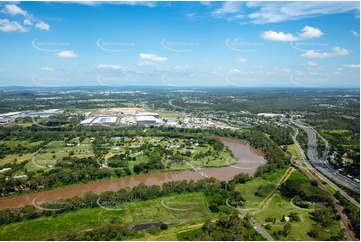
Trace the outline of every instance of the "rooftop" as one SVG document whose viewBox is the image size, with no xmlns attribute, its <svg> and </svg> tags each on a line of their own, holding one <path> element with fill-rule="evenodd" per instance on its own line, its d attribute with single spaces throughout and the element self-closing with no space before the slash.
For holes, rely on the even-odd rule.
<svg viewBox="0 0 361 242">
<path fill-rule="evenodd" d="M 156 121 L 156 118 L 152 116 L 137 116 L 136 119 L 137 123 L 139 121 Z"/>
</svg>

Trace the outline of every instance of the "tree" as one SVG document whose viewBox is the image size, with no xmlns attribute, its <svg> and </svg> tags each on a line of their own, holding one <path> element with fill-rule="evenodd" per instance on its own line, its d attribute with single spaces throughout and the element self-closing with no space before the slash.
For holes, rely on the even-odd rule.
<svg viewBox="0 0 361 242">
<path fill-rule="evenodd" d="M 292 226 L 290 223 L 288 223 L 284 225 L 283 228 L 283 232 L 282 230 L 283 235 L 287 237 L 290 232 L 291 232 Z"/>
<path fill-rule="evenodd" d="M 296 214 L 298 213 L 292 212 L 289 214 L 289 217 L 294 221 L 300 221 L 300 217 Z"/>
<path fill-rule="evenodd" d="M 214 213 L 218 213 L 220 211 L 219 207 L 215 204 L 213 204 L 209 206 L 209 209 Z"/>
<path fill-rule="evenodd" d="M 307 233 L 310 237 L 315 238 L 318 236 L 318 233 L 316 229 L 312 229 Z"/>
<path fill-rule="evenodd" d="M 160 227 L 161 230 L 166 230 L 168 227 L 168 225 L 163 223 L 162 223 Z"/>
<path fill-rule="evenodd" d="M 312 180 L 311 183 L 311 185 L 317 187 L 318 186 L 318 182 L 316 180 Z"/>
<path fill-rule="evenodd" d="M 21 210 L 22 215 L 23 213 L 24 218 L 28 219 L 32 219 L 36 217 L 37 215 L 37 213 L 35 207 L 32 205 L 28 205 L 24 206 Z"/>
<path fill-rule="evenodd" d="M 257 192 L 254 194 L 257 196 L 262 196 L 263 194 L 263 187 L 261 184 L 258 188 Z"/>
<path fill-rule="evenodd" d="M 154 225 L 150 225 L 152 226 L 149 228 L 149 233 L 154 234 L 156 233 L 156 227 Z"/>
<path fill-rule="evenodd" d="M 267 222 L 273 222 L 274 221 L 274 217 L 268 217 L 264 220 Z"/>
<path fill-rule="evenodd" d="M 268 230 L 271 230 L 272 229 L 272 225 L 270 224 L 268 224 L 264 227 Z"/>
<path fill-rule="evenodd" d="M 341 230 L 337 232 L 337 235 L 340 240 L 344 240 L 345 238 L 346 233 L 346 229 L 344 228 L 341 229 Z"/>
<path fill-rule="evenodd" d="M 212 231 L 215 229 L 215 224 L 213 223 L 212 222 L 209 218 L 204 224 L 202 227 L 202 230 L 205 231 L 211 232 Z"/>
</svg>

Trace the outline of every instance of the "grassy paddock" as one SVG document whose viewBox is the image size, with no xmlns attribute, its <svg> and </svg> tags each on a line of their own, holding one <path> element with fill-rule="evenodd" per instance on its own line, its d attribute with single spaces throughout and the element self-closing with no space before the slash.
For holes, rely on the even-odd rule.
<svg viewBox="0 0 361 242">
<path fill-rule="evenodd" d="M 339 223 L 333 219 L 327 228 L 323 228 L 313 220 L 311 218 L 310 212 L 315 211 L 311 209 L 321 208 L 324 205 L 310 205 L 309 210 L 305 210 L 292 205 L 289 198 L 281 196 L 280 192 L 276 190 L 276 192 L 266 204 L 260 208 L 255 209 L 249 211 L 252 216 L 262 225 L 270 224 L 272 228 L 269 232 L 272 236 L 272 233 L 283 229 L 283 226 L 288 222 L 281 222 L 282 216 L 288 216 L 292 212 L 297 213 L 300 217 L 300 221 L 293 221 L 289 222 L 292 226 L 292 230 L 288 237 L 284 237 L 282 236 L 281 240 L 295 240 L 296 238 L 300 240 L 318 240 L 316 241 L 324 240 L 328 240 L 331 235 L 335 235 L 340 229 Z M 288 179 L 293 180 L 305 180 L 309 181 L 305 174 L 297 170 L 292 173 Z M 307 233 L 314 227 L 318 232 L 318 237 L 314 238 L 310 237 Z M 269 217 L 276 217 L 276 223 L 264 221 Z M 330 230 L 330 232 L 326 232 L 325 230 Z M 275 173 L 271 175 L 277 175 Z"/>
<path fill-rule="evenodd" d="M 35 154 L 33 153 L 28 153 L 21 156 L 19 155 L 7 155 L 5 158 L 1 159 L 0 160 L 0 166 L 10 163 L 12 163 L 16 160 L 15 159 L 17 160 L 16 163 L 19 163 L 25 160 L 31 160 L 31 158 L 33 158 Z"/>
<path fill-rule="evenodd" d="M 192 224 L 203 223 L 209 218 L 214 219 L 218 216 L 210 212 L 204 196 L 201 192 L 191 193 L 171 196 L 163 198 L 159 198 L 147 201 L 140 201 L 133 204 L 129 203 L 120 204 L 115 206 L 104 206 L 111 209 L 124 208 L 124 210 L 114 211 L 101 208 L 88 208 L 59 214 L 56 218 L 50 217 L 41 217 L 33 220 L 29 220 L 0 226 L 0 238 L 3 240 L 45 240 L 49 238 L 56 239 L 58 234 L 63 231 L 82 231 L 101 226 L 113 220 L 123 223 L 130 223 L 134 225 L 144 223 L 157 222 L 161 221 L 167 223 L 188 223 Z M 164 204 L 171 208 L 168 208 L 162 205 L 162 199 Z M 181 211 L 172 209 L 190 209 Z M 100 200 L 101 205 L 106 203 Z"/>
<path fill-rule="evenodd" d="M 277 194 L 266 208 L 251 213 L 255 218 L 259 222 L 263 225 L 265 225 L 268 223 L 272 225 L 272 229 L 268 231 L 271 235 L 274 231 L 283 230 L 283 226 L 287 223 L 291 223 L 292 227 L 291 233 L 286 237 L 282 237 L 282 240 L 295 240 L 296 237 L 302 241 L 308 240 L 324 241 L 328 240 L 331 235 L 335 235 L 340 229 L 339 225 L 337 221 L 332 221 L 328 228 L 323 228 L 313 220 L 310 217 L 309 211 L 298 209 L 292 206 L 289 199 L 282 197 L 278 194 Z M 300 217 L 300 221 L 285 222 L 281 222 L 282 215 L 288 216 L 291 212 L 297 213 Z M 307 235 L 308 232 L 314 228 L 318 231 L 318 237 L 313 238 Z M 276 217 L 276 223 L 265 222 L 265 219 L 269 217 Z M 325 232 L 326 229 L 330 230 L 332 232 Z"/>
<path fill-rule="evenodd" d="M 347 132 L 350 130 L 321 130 L 322 133 L 329 132 L 330 133 L 334 133 L 338 134 Z"/>
<path fill-rule="evenodd" d="M 287 150 L 290 154 L 298 159 L 302 158 L 299 150 L 295 144 L 291 145 L 287 145 Z"/>
<path fill-rule="evenodd" d="M 262 202 L 270 195 L 275 188 L 276 188 L 277 184 L 286 172 L 288 169 L 288 167 L 284 168 L 284 169 L 276 171 L 275 173 L 269 174 L 264 175 L 264 178 L 260 177 L 257 177 L 253 179 L 245 184 L 240 184 L 236 186 L 236 190 L 240 192 L 245 199 L 246 201 L 243 208 L 247 209 L 254 208 L 258 207 L 260 204 Z M 255 194 L 257 191 L 260 185 L 264 186 L 263 187 L 263 192 L 262 196 L 256 196 Z"/>
</svg>

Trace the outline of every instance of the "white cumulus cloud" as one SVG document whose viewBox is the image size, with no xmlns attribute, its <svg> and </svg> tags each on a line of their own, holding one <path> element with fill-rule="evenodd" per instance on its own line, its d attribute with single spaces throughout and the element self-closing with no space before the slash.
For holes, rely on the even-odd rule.
<svg viewBox="0 0 361 242">
<path fill-rule="evenodd" d="M 317 28 L 312 27 L 308 26 L 306 26 L 302 29 L 302 33 L 298 36 L 300 36 L 300 39 L 304 39 L 317 38 L 322 36 L 323 35 L 322 31 Z"/>
<path fill-rule="evenodd" d="M 122 68 L 120 66 L 114 65 L 101 64 L 96 67 L 98 70 L 121 70 Z"/>
<path fill-rule="evenodd" d="M 71 50 L 67 51 L 67 50 L 59 52 L 58 51 L 57 56 L 60 58 L 75 58 L 78 56 Z"/>
<path fill-rule="evenodd" d="M 189 66 L 187 65 L 183 66 L 184 67 L 180 66 L 176 66 L 174 69 L 177 71 L 185 71 L 189 69 Z"/>
<path fill-rule="evenodd" d="M 317 63 L 310 61 L 309 61 L 305 64 L 310 67 L 314 67 L 317 66 Z"/>
<path fill-rule="evenodd" d="M 28 30 L 28 29 L 19 24 L 17 21 L 11 21 L 7 19 L 0 19 L 0 31 L 7 32 L 19 31 L 20 32 L 27 32 Z"/>
<path fill-rule="evenodd" d="M 352 68 L 360 68 L 360 64 L 348 64 L 344 65 L 345 67 Z"/>
<path fill-rule="evenodd" d="M 261 38 L 268 40 L 275 41 L 294 41 L 298 39 L 291 34 L 289 33 L 286 34 L 282 32 L 274 32 L 276 31 L 268 30 L 270 31 L 266 31 L 261 34 Z"/>
<path fill-rule="evenodd" d="M 50 67 L 42 67 L 41 70 L 46 71 L 54 71 L 54 69 Z"/>
<path fill-rule="evenodd" d="M 166 61 L 167 59 L 166 57 L 162 57 L 158 56 L 155 54 L 147 54 L 141 53 L 140 56 L 141 59 L 148 59 L 152 61 L 157 61 L 161 62 L 162 61 Z"/>
<path fill-rule="evenodd" d="M 267 40 L 276 41 L 294 41 L 306 39 L 317 38 L 322 36 L 323 35 L 322 31 L 317 28 L 312 27 L 308 26 L 305 26 L 301 31 L 303 32 L 297 36 L 294 36 L 294 35 L 290 33 L 276 32 L 271 30 L 263 32 L 260 37 Z"/>
<path fill-rule="evenodd" d="M 338 47 L 336 47 L 332 49 L 332 52 L 325 52 L 321 53 L 311 50 L 310 50 L 303 54 L 301 54 L 301 57 L 312 58 L 329 58 L 339 56 L 345 56 L 349 54 L 349 51 L 346 49 Z"/>
<path fill-rule="evenodd" d="M 49 31 L 50 27 L 47 23 L 41 21 L 39 22 L 34 26 L 37 28 L 42 29 L 40 30 L 45 30 Z"/>
<path fill-rule="evenodd" d="M 30 26 L 34 24 L 28 19 L 26 19 L 22 22 L 26 25 L 30 25 Z"/>
<path fill-rule="evenodd" d="M 232 74 L 236 74 L 245 73 L 237 69 L 232 69 L 228 71 L 230 72 L 228 73 Z"/>
<path fill-rule="evenodd" d="M 137 65 L 140 66 L 156 66 L 158 65 L 154 63 L 149 61 L 145 61 L 141 62 Z"/>
<path fill-rule="evenodd" d="M 241 62 L 243 63 L 247 62 L 247 59 L 238 57 L 234 60 L 237 62 Z"/>
<path fill-rule="evenodd" d="M 28 16 L 29 16 L 27 12 L 14 4 L 6 4 L 4 9 L 0 11 L 3 13 L 6 13 L 11 15 L 14 16 L 19 15 L 19 14 L 27 17 Z"/>
</svg>

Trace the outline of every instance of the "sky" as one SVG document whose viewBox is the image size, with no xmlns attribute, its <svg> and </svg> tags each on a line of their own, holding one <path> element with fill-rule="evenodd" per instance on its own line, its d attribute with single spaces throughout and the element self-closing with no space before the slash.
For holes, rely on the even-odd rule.
<svg viewBox="0 0 361 242">
<path fill-rule="evenodd" d="M 33 86 L 50 87 L 73 86 L 172 86 L 177 87 L 200 86 L 258 87 L 343 88 L 360 87 L 360 2 L 197 2 L 193 1 L 177 2 L 88 2 L 0 2 L 0 86 Z"/>
</svg>

